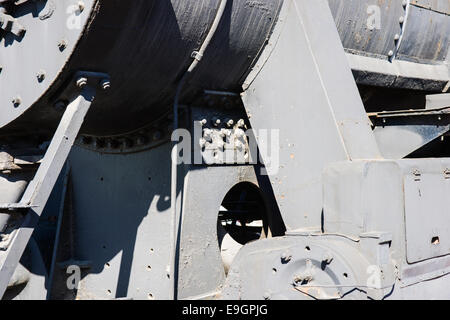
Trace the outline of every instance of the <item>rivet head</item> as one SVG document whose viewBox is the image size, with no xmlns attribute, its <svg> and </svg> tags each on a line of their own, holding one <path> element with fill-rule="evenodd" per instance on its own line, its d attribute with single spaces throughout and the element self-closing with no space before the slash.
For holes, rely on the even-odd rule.
<svg viewBox="0 0 450 320">
<path fill-rule="evenodd" d="M 64 110 L 67 106 L 67 102 L 63 101 L 64 100 L 60 100 L 58 101 L 54 104 L 54 108 L 58 110 L 59 111 L 60 111 Z"/>
<path fill-rule="evenodd" d="M 21 97 L 19 96 L 14 97 L 12 100 L 12 104 L 13 102 L 14 107 L 19 107 L 21 105 L 22 101 Z"/>
<path fill-rule="evenodd" d="M 78 1 L 78 9 L 80 13 L 84 11 L 85 7 L 85 5 L 83 1 Z"/>
<path fill-rule="evenodd" d="M 38 81 L 40 82 L 44 81 L 46 76 L 46 72 L 44 70 L 40 70 L 37 74 L 36 76 Z"/>
</svg>

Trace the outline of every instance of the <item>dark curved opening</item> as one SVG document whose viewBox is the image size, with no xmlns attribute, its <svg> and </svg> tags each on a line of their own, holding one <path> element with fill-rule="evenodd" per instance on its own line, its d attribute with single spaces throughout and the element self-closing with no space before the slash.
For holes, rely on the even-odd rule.
<svg viewBox="0 0 450 320">
<path fill-rule="evenodd" d="M 220 207 L 218 218 L 218 222 L 229 235 L 237 242 L 243 245 L 250 242 L 263 238 L 268 234 L 267 219 L 267 210 L 263 196 L 259 188 L 252 183 L 242 182 L 233 187 L 226 195 Z"/>
</svg>

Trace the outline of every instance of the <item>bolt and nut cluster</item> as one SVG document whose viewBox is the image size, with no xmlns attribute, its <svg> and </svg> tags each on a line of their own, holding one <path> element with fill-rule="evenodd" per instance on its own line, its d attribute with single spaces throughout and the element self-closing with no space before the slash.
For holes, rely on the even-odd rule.
<svg viewBox="0 0 450 320">
<path fill-rule="evenodd" d="M 210 121 L 206 119 L 201 120 L 200 123 L 203 127 L 202 136 L 199 141 L 199 145 L 202 151 L 203 157 L 207 163 L 226 164 L 239 163 L 248 161 L 250 156 L 249 155 L 248 139 L 245 131 L 246 127 L 244 119 L 235 120 L 229 118 L 221 119 L 217 117 L 212 117 Z"/>
<path fill-rule="evenodd" d="M 111 83 L 109 79 L 102 79 L 99 81 L 99 85 L 102 90 L 106 91 L 110 89 L 111 87 Z M 84 77 L 81 77 L 76 80 L 76 86 L 81 89 L 83 89 L 88 83 L 88 78 Z"/>
</svg>

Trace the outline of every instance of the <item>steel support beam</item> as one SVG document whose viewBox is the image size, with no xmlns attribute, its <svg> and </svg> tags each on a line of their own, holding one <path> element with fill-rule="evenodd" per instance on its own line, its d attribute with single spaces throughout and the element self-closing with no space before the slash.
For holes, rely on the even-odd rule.
<svg viewBox="0 0 450 320">
<path fill-rule="evenodd" d="M 29 184 L 20 202 L 24 207 L 29 208 L 25 216 L 19 229 L 15 230 L 13 238 L 5 252 L 0 253 L 0 297 L 3 295 L 7 288 L 9 282 L 17 266 L 41 215 L 58 177 L 64 165 L 93 100 L 95 96 L 95 89 L 90 86 L 86 86 L 78 97 L 73 102 L 68 105 L 42 162 L 34 178 Z"/>
</svg>

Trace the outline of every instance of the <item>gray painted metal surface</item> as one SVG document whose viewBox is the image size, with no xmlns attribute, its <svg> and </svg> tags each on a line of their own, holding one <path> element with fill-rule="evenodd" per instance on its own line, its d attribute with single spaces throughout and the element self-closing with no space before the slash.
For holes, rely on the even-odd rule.
<svg viewBox="0 0 450 320">
<path fill-rule="evenodd" d="M 383 160 L 352 161 L 330 164 L 324 172 L 324 221 L 323 230 L 300 229 L 288 232 L 286 237 L 263 240 L 245 246 L 235 259 L 223 291 L 224 298 L 239 299 L 363 299 L 428 299 L 432 298 L 449 299 L 449 292 L 443 288 L 449 283 L 449 262 L 447 205 L 442 200 L 444 191 L 447 195 L 448 177 L 444 170 L 450 166 L 449 159 L 420 159 L 395 161 Z"/>
<path fill-rule="evenodd" d="M 449 109 L 445 98 L 434 98 L 432 102 L 428 102 L 425 109 L 392 111 L 373 113 L 369 114 L 372 121 L 372 125 L 375 127 L 373 131 L 383 157 L 390 159 L 401 159 L 447 133 L 450 129 Z"/>
<path fill-rule="evenodd" d="M 446 250 L 445 243 L 441 246 L 440 242 L 436 241 L 435 237 L 446 239 L 446 230 L 448 223 L 446 207 L 440 205 L 441 200 L 437 203 L 429 196 L 431 190 L 437 195 L 442 191 L 446 190 L 448 159 L 416 159 L 418 160 L 380 161 L 365 161 L 353 163 L 331 165 L 325 172 L 324 195 L 324 213 L 325 217 L 324 228 L 324 233 L 333 233 L 344 234 L 350 237 L 358 237 L 359 234 L 376 230 L 392 234 L 391 257 L 396 263 L 398 269 L 399 287 L 403 288 L 427 280 L 446 281 L 438 278 L 449 273 L 448 264 L 449 256 L 441 253 Z M 428 260 L 419 262 L 417 258 L 425 253 Z M 419 215 L 417 209 L 413 209 L 418 203 L 422 209 Z M 446 292 L 441 292 L 441 298 L 447 297 Z M 425 201 L 428 209 L 423 210 Z M 428 214 L 434 214 L 434 220 Z M 400 292 L 395 297 L 402 297 Z"/>
<path fill-rule="evenodd" d="M 429 97 L 424 109 L 382 112 L 383 106 L 367 116 L 351 71 L 359 84 L 436 91 L 448 90 L 448 6 L 441 0 L 387 1 L 287 0 L 229 1 L 215 36 L 187 87 L 178 118 L 166 118 L 174 91 L 209 30 L 218 8 L 219 0 L 126 1 L 108 0 L 87 1 L 75 8 L 81 27 L 64 31 L 67 15 L 63 8 L 70 2 L 28 1 L 18 7 L 11 1 L 1 1 L 0 101 L 0 181 L 0 292 L 9 289 L 3 298 L 104 299 L 325 299 L 449 298 L 450 253 L 448 207 L 450 160 L 436 151 L 437 159 L 399 160 L 449 131 L 447 96 Z M 194 138 L 184 152 L 201 162 L 179 164 L 176 176 L 171 171 L 171 149 L 168 140 L 173 124 L 182 124 Z M 251 231 L 245 220 L 259 221 L 257 237 L 238 242 L 236 248 L 224 247 L 222 236 L 233 237 L 220 218 L 234 216 L 233 223 Z M 367 8 L 380 4 L 383 30 L 367 29 Z M 80 267 L 81 279 L 78 288 L 67 287 L 68 267 Z M 271 139 L 259 131 L 276 129 L 280 144 L 263 154 Z M 251 189 L 256 192 L 257 213 L 246 210 L 243 203 Z M 219 161 L 229 132 L 230 152 L 241 151 L 234 160 Z M 258 156 L 249 143 L 255 137 L 265 166 L 247 163 Z M 89 92 L 69 105 L 64 115 L 61 110 L 84 84 Z M 39 135 L 43 130 L 55 136 L 42 160 L 46 136 Z M 236 188 L 245 185 L 230 201 L 235 207 L 225 208 L 225 200 Z M 21 220 L 19 211 L 29 212 L 21 229 L 13 225 Z M 91 107 L 93 95 L 89 86 L 102 87 Z M 245 136 L 242 131 L 251 127 L 256 136 Z M 79 72 L 81 67 L 109 73 Z M 222 254 L 227 249 L 235 249 L 225 260 Z M 47 28 L 52 31 L 40 38 L 38 33 Z M 87 124 L 80 129 L 88 108 Z M 60 173 L 70 150 L 65 172 Z M 24 151 L 11 146 L 31 148 Z"/>
<path fill-rule="evenodd" d="M 320 213 L 322 209 L 321 172 L 326 163 L 345 159 L 374 158 L 380 157 L 379 152 L 360 98 L 349 68 L 327 3 L 323 1 L 285 1 L 281 14 L 282 23 L 278 24 L 258 64 L 261 68 L 247 79 L 243 100 L 252 126 L 256 131 L 260 129 L 279 130 L 280 149 L 271 151 L 279 151 L 279 165 L 270 176 L 280 209 L 288 229 L 294 229 L 304 226 L 320 226 Z M 263 141 L 257 135 L 258 145 L 269 145 L 270 141 Z M 323 36 L 327 38 L 327 43 L 322 41 Z M 299 192 L 303 195 L 300 199 Z"/>
<path fill-rule="evenodd" d="M 29 209 L 21 222 L 19 228 L 11 234 L 11 238 L 6 249 L 0 257 L 1 261 L 0 272 L 0 294 L 2 297 L 7 288 L 9 282 L 30 239 L 38 220 L 41 215 L 58 177 L 82 125 L 85 117 L 90 107 L 95 95 L 95 89 L 88 86 L 83 89 L 81 93 L 67 108 L 56 131 L 53 139 L 49 146 L 43 161 L 32 180 L 28 185 L 21 198 L 20 203 L 26 206 L 17 206 L 21 209 Z"/>
</svg>

